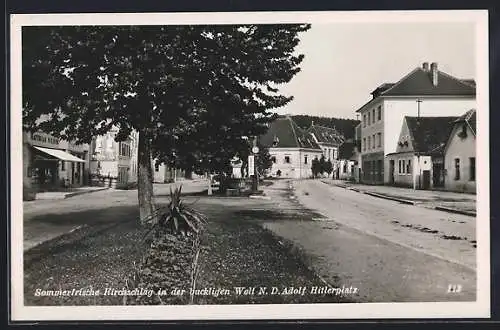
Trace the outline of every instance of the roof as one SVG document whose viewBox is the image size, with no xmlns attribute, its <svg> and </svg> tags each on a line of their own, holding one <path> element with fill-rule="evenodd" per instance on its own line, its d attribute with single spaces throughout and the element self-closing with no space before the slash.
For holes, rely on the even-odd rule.
<svg viewBox="0 0 500 330">
<path fill-rule="evenodd" d="M 442 153 L 449 137 L 453 124 L 459 117 L 412 117 L 406 116 L 405 119 L 411 136 L 414 152 L 431 153 Z"/>
<path fill-rule="evenodd" d="M 374 98 L 366 103 L 357 110 L 358 112 L 373 101 L 376 97 L 393 96 L 469 96 L 471 97 L 476 95 L 475 81 L 472 79 L 460 79 L 438 70 L 438 83 L 434 87 L 432 80 L 432 70 L 427 71 L 419 66 L 401 79 L 396 83 L 384 83 L 372 92 Z"/>
<path fill-rule="evenodd" d="M 263 146 L 278 148 L 296 148 L 321 149 L 311 136 L 311 135 L 302 129 L 288 116 L 284 117 L 280 117 L 271 123 L 267 132 L 259 138 L 260 142 Z"/>
<path fill-rule="evenodd" d="M 465 123 L 469 124 L 470 127 L 474 134 L 476 134 L 476 110 L 474 109 L 472 109 L 468 111 L 463 115 L 456 120 L 455 123 L 461 123 L 465 122 Z"/>
<path fill-rule="evenodd" d="M 341 144 L 344 140 L 343 135 L 338 132 L 335 128 L 328 127 L 312 124 L 310 128 L 306 131 L 311 134 L 313 134 L 318 143 Z"/>
</svg>

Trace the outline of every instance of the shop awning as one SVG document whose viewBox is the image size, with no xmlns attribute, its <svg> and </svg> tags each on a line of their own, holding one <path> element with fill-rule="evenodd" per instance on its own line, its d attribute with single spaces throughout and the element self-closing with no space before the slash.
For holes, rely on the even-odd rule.
<svg viewBox="0 0 500 330">
<path fill-rule="evenodd" d="M 62 150 L 46 148 L 34 146 L 32 146 L 36 149 L 44 153 L 61 160 L 63 161 L 78 162 L 85 162 L 85 161 Z"/>
</svg>

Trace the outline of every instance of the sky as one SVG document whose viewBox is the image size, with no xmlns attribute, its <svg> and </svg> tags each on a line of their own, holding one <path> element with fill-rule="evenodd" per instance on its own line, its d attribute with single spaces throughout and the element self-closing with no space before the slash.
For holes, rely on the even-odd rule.
<svg viewBox="0 0 500 330">
<path fill-rule="evenodd" d="M 281 114 L 304 114 L 331 117 L 356 119 L 355 111 L 372 97 L 370 93 L 378 86 L 386 82 L 396 82 L 424 62 L 437 62 L 439 70 L 459 78 L 468 79 L 475 79 L 475 31 L 473 23 L 343 23 L 313 24 L 310 29 L 300 35 L 301 41 L 296 50 L 306 56 L 301 64 L 301 71 L 287 84 L 281 87 L 281 92 L 286 95 L 293 95 L 295 99 L 286 106 L 276 110 Z"/>
</svg>

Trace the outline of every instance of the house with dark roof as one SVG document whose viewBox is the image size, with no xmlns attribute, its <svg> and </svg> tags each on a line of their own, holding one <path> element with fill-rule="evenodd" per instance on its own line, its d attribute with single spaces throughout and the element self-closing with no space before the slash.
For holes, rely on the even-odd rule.
<svg viewBox="0 0 500 330">
<path fill-rule="evenodd" d="M 334 128 L 317 125 L 312 122 L 311 126 L 307 130 L 314 140 L 320 147 L 326 160 L 330 160 L 333 165 L 333 174 L 335 178 L 338 178 L 339 174 L 340 159 L 339 156 L 339 146 L 343 143 L 345 139 L 343 135 Z"/>
<path fill-rule="evenodd" d="M 389 166 L 389 183 L 398 186 L 411 187 L 415 189 L 428 189 L 442 187 L 444 186 L 444 149 L 454 123 L 458 117 L 415 117 L 405 116 L 403 122 L 395 152 L 387 155 Z"/>
<path fill-rule="evenodd" d="M 294 178 L 308 178 L 312 176 L 311 165 L 311 161 L 315 158 L 319 159 L 323 153 L 321 148 L 309 132 L 300 128 L 293 120 L 290 116 L 281 116 L 271 123 L 266 134 L 259 137 L 260 144 L 269 148 L 269 153 L 273 162 L 270 173 L 273 177 Z"/>
<path fill-rule="evenodd" d="M 403 120 L 405 116 L 424 117 L 440 117 L 459 116 L 463 114 L 464 109 L 476 108 L 476 90 L 474 80 L 454 77 L 438 69 L 438 64 L 425 62 L 421 67 L 417 67 L 394 83 L 383 83 L 372 91 L 372 98 L 356 111 L 362 117 L 361 128 L 361 160 L 359 164 L 360 181 L 370 184 L 390 184 L 392 179 L 389 162 L 387 155 L 396 152 Z"/>
<path fill-rule="evenodd" d="M 454 121 L 452 127 L 449 137 L 444 147 L 444 162 L 445 172 L 444 185 L 446 190 L 466 192 L 476 192 L 476 110 L 473 109 L 468 111 L 463 115 Z"/>
<path fill-rule="evenodd" d="M 355 153 L 356 149 L 356 144 L 354 139 L 348 139 L 341 144 L 339 148 L 339 165 L 337 171 L 336 177 L 339 179 L 344 180 L 350 179 L 355 177 L 355 173 L 356 157 Z"/>
</svg>

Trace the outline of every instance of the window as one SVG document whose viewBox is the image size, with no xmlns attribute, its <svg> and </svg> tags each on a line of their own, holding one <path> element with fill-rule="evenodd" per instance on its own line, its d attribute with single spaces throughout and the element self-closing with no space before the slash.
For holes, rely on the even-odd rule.
<svg viewBox="0 0 500 330">
<path fill-rule="evenodd" d="M 308 157 L 306 154 L 304 157 L 304 164 L 308 164 Z"/>
<path fill-rule="evenodd" d="M 455 172 L 455 180 L 460 180 L 460 160 L 459 158 L 455 158 L 454 160 Z"/>
<path fill-rule="evenodd" d="M 65 161 L 61 161 L 61 171 L 65 171 Z"/>
<path fill-rule="evenodd" d="M 285 156 L 285 160 L 284 158 L 285 163 L 290 163 L 291 162 L 290 157 L 291 156 Z"/>
<path fill-rule="evenodd" d="M 470 173 L 469 178 L 470 181 L 475 181 L 475 174 L 476 170 L 475 157 L 471 157 L 470 159 L 469 157 L 469 162 L 470 166 L 469 169 Z"/>
<path fill-rule="evenodd" d="M 381 132 L 377 133 L 378 141 L 378 147 L 381 147 L 381 133 L 379 133 Z"/>
<path fill-rule="evenodd" d="M 271 159 L 273 163 L 276 163 L 276 157 L 274 156 L 272 156 Z"/>
<path fill-rule="evenodd" d="M 381 106 L 378 106 L 377 111 L 377 117 L 379 118 L 377 118 L 380 122 L 381 118 Z"/>
<path fill-rule="evenodd" d="M 375 123 L 375 109 L 373 109 L 372 112 L 372 123 Z"/>
<path fill-rule="evenodd" d="M 407 163 L 406 168 L 406 172 L 407 174 L 411 174 L 412 173 L 411 166 L 411 160 L 408 160 Z"/>
<path fill-rule="evenodd" d="M 363 127 L 366 127 L 366 115 L 367 114 L 363 115 Z"/>
<path fill-rule="evenodd" d="M 373 134 L 372 141 L 373 147 L 372 147 L 374 150 L 376 143 L 375 138 L 375 134 Z"/>
<path fill-rule="evenodd" d="M 155 172 L 159 172 L 159 164 L 155 162 Z"/>
<path fill-rule="evenodd" d="M 363 138 L 363 151 L 366 151 L 366 138 Z"/>
<path fill-rule="evenodd" d="M 371 122 L 371 118 L 370 114 L 371 114 L 369 110 L 368 112 L 368 116 L 367 119 L 368 117 L 367 122 L 369 126 Z"/>
<path fill-rule="evenodd" d="M 371 136 L 368 136 L 368 149 L 372 148 L 371 147 Z"/>
</svg>

